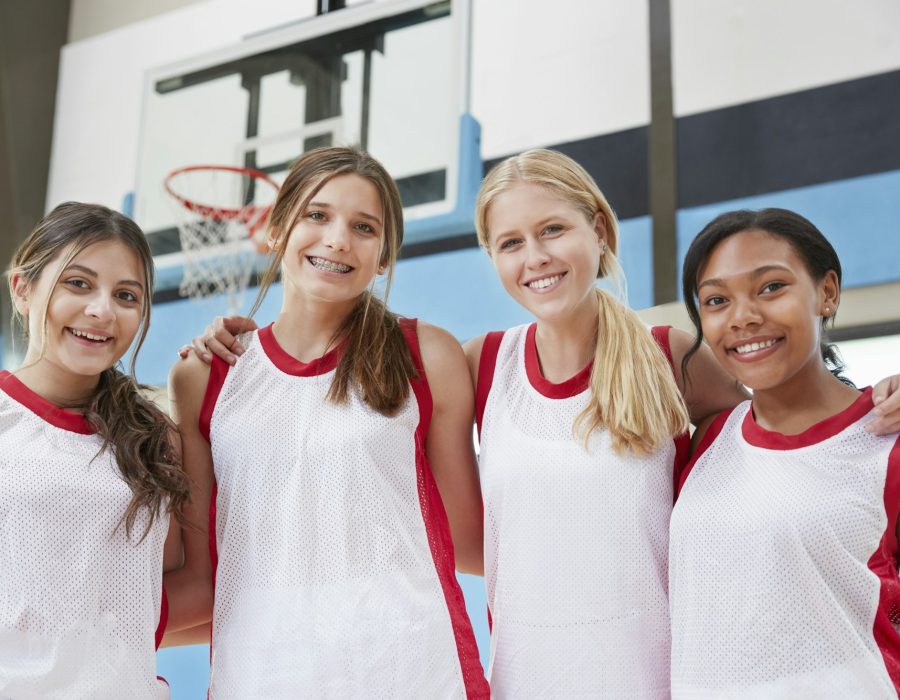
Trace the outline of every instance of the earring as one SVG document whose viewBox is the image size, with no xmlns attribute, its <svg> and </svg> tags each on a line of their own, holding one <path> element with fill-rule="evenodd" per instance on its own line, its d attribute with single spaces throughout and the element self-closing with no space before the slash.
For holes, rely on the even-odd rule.
<svg viewBox="0 0 900 700">
<path fill-rule="evenodd" d="M 603 255 L 607 250 L 607 244 L 605 241 L 601 241 L 600 246 L 600 254 Z"/>
<path fill-rule="evenodd" d="M 831 310 L 830 306 L 826 305 L 824 309 L 825 313 L 825 317 L 830 317 L 831 315 Z"/>
</svg>

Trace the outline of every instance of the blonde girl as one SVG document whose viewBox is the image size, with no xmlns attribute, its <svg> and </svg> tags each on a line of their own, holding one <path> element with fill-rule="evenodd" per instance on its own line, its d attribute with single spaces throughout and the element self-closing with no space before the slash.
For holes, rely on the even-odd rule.
<svg viewBox="0 0 900 700">
<path fill-rule="evenodd" d="M 485 177 L 476 205 L 476 232 L 508 293 L 535 316 L 536 322 L 474 339 L 465 346 L 476 388 L 480 447 L 479 465 L 485 512 L 485 573 L 492 624 L 490 680 L 494 698 L 668 698 L 669 692 L 668 540 L 674 486 L 685 458 L 687 427 L 743 399 L 746 394 L 703 347 L 689 361 L 692 382 L 684 383 L 680 366 L 693 339 L 686 333 L 665 327 L 646 328 L 632 311 L 594 284 L 597 278 L 619 278 L 617 219 L 589 173 L 559 152 L 537 149 L 505 160 Z"/>
<path fill-rule="evenodd" d="M 16 250 L 7 275 L 15 311 L 27 334 L 27 353 L 20 368 L 0 373 L 0 691 L 2 698 L 151 699 L 168 697 L 167 685 L 155 674 L 155 652 L 168 616 L 162 571 L 179 565 L 178 527 L 174 525 L 167 543 L 169 513 L 177 513 L 190 494 L 169 420 L 140 391 L 135 381 L 116 367 L 137 336 L 131 370 L 149 324 L 153 271 L 151 253 L 141 230 L 131 220 L 102 206 L 68 202 L 52 210 Z"/>
<path fill-rule="evenodd" d="M 446 331 L 392 314 L 372 291 L 377 274 L 386 274 L 388 286 L 402 238 L 402 210 L 396 185 L 377 161 L 349 148 L 325 148 L 308 152 L 293 165 L 274 206 L 268 237 L 275 258 L 263 281 L 257 306 L 280 271 L 283 294 L 282 309 L 273 324 L 237 337 L 244 354 L 233 366 L 216 357 L 210 367 L 196 354 L 172 368 L 171 385 L 177 419 L 183 434 L 185 463 L 196 484 L 194 503 L 211 505 L 209 572 L 215 576 L 210 697 L 216 699 L 327 697 L 440 698 L 487 697 L 488 690 L 454 571 L 481 568 L 481 506 L 470 436 L 473 397 L 461 348 Z M 204 538 L 186 534 L 186 550 L 202 551 Z"/>
</svg>

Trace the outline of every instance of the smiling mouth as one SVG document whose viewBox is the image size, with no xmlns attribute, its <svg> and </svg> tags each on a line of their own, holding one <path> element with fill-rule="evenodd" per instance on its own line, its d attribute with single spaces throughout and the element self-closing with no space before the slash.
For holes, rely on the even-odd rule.
<svg viewBox="0 0 900 700">
<path fill-rule="evenodd" d="M 769 348 L 784 340 L 782 339 L 770 339 L 765 341 L 748 343 L 731 348 L 731 351 L 739 355 L 744 355 Z"/>
<path fill-rule="evenodd" d="M 65 329 L 79 339 L 86 340 L 98 344 L 102 344 L 107 343 L 112 340 L 112 336 L 99 335 L 68 327 Z"/>
<path fill-rule="evenodd" d="M 559 282 L 567 273 L 561 273 L 528 282 L 525 286 L 531 289 L 539 290 L 547 288 Z"/>
<path fill-rule="evenodd" d="M 345 274 L 353 270 L 354 268 L 348 265 L 331 261 L 323 258 L 312 256 L 307 256 L 307 260 L 315 267 L 320 270 L 334 273 Z"/>
</svg>

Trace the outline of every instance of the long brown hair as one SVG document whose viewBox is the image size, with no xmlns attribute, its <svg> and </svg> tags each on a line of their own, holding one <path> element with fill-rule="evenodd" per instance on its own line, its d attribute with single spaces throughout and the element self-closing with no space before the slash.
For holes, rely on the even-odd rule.
<svg viewBox="0 0 900 700">
<path fill-rule="evenodd" d="M 279 273 L 287 242 L 297 222 L 312 199 L 330 179 L 346 174 L 354 174 L 371 182 L 378 192 L 384 215 L 384 228 L 380 264 L 386 270 L 385 299 L 389 293 L 395 264 L 403 239 L 402 205 L 396 184 L 381 164 L 366 153 L 351 148 L 326 147 L 308 151 L 293 164 L 275 202 L 269 224 L 269 239 L 275 241 L 275 254 L 261 281 L 259 292 L 250 313 L 256 312 Z M 327 398 L 336 403 L 345 403 L 352 388 L 356 388 L 367 405 L 386 416 L 396 413 L 409 396 L 409 380 L 416 377 L 415 367 L 396 315 L 389 311 L 384 301 L 378 298 L 371 287 L 361 295 L 353 309 L 343 321 L 332 344 L 346 338 L 347 346 L 339 362 Z"/>
<path fill-rule="evenodd" d="M 56 277 L 51 284 L 46 306 L 39 310 L 42 330 L 42 356 L 46 336 L 47 310 L 59 277 L 75 256 L 93 244 L 111 240 L 121 242 L 136 254 L 143 268 L 145 285 L 140 325 L 128 375 L 113 367 L 102 371 L 96 390 L 85 402 L 68 408 L 82 411 L 103 441 L 101 451 L 112 450 L 123 479 L 132 490 L 133 496 L 122 518 L 129 536 L 139 512 L 144 508 L 148 513 L 146 535 L 156 518 L 165 510 L 180 518 L 181 509 L 189 497 L 189 483 L 170 440 L 174 427 L 169 418 L 140 392 L 149 388 L 138 384 L 134 378 L 135 361 L 148 329 L 154 276 L 152 255 L 143 232 L 133 221 L 121 214 L 100 205 L 68 202 L 58 206 L 43 218 L 16 250 L 7 273 L 14 302 L 13 276 L 17 276 L 28 285 L 34 285 L 52 261 L 61 260 Z M 27 336 L 28 325 L 24 318 L 15 313 Z"/>
<path fill-rule="evenodd" d="M 648 453 L 666 440 L 686 430 L 689 424 L 688 414 L 671 369 L 661 349 L 635 313 L 607 292 L 597 288 L 596 292 L 599 314 L 594 360 L 590 378 L 591 398 L 588 405 L 576 420 L 574 430 L 581 433 L 586 443 L 593 431 L 604 425 L 609 431 L 614 449 L 621 451 L 628 448 L 642 454 Z M 618 226 L 615 214 L 594 180 L 578 163 L 561 153 L 545 149 L 533 149 L 503 160 L 484 179 L 476 203 L 476 228 L 481 245 L 490 253 L 490 237 L 487 225 L 490 207 L 499 195 L 521 183 L 537 184 L 584 214 L 588 222 L 593 222 L 598 213 L 606 220 L 607 249 L 601 258 L 597 278 L 612 276 L 620 289 L 623 285 L 624 276 L 616 257 L 618 242 Z"/>
</svg>

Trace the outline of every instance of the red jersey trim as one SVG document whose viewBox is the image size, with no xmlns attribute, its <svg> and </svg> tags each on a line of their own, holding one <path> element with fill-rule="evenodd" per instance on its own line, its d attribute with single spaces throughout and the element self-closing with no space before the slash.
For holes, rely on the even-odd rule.
<svg viewBox="0 0 900 700">
<path fill-rule="evenodd" d="M 698 460 L 720 434 L 725 423 L 736 407 L 732 407 L 719 413 L 709 426 L 706 432 L 701 439 L 695 451 L 686 464 L 680 475 L 675 494 L 676 501 L 680 494 L 690 473 Z"/>
<path fill-rule="evenodd" d="M 756 422 L 752 408 L 747 412 L 742 425 L 742 434 L 745 440 L 753 446 L 776 450 L 788 450 L 811 446 L 834 436 L 862 418 L 873 408 L 871 387 L 866 387 L 853 403 L 844 410 L 813 425 L 803 432 L 795 435 L 786 435 L 765 429 Z"/>
<path fill-rule="evenodd" d="M 888 458 L 884 492 L 884 501 L 887 520 L 887 526 L 878 548 L 873 554 L 868 563 L 869 569 L 879 577 L 880 585 L 879 605 L 876 612 L 873 629 L 873 635 L 881 653 L 887 671 L 896 690 L 900 693 L 900 624 L 900 577 L 898 577 L 898 545 L 896 528 L 900 506 L 900 438 L 897 438 Z"/>
<path fill-rule="evenodd" d="M 503 330 L 487 333 L 484 339 L 479 360 L 479 366 L 476 387 L 476 423 L 479 439 L 481 434 L 483 417 L 493 380 L 499 350 L 504 334 Z"/>
<path fill-rule="evenodd" d="M 158 624 L 155 634 L 155 648 L 158 650 L 162 641 L 168 621 L 168 601 L 167 594 L 164 584 L 162 588 L 162 593 L 160 613 Z"/>
<path fill-rule="evenodd" d="M 89 435 L 97 432 L 94 428 L 85 418 L 82 414 L 64 409 L 48 401 L 30 389 L 14 375 L 8 371 L 1 371 L 0 376 L 0 389 L 21 405 L 28 409 L 38 417 L 56 427 L 72 432 Z"/>
<path fill-rule="evenodd" d="M 199 430 L 205 439 L 210 443 L 210 431 L 211 421 L 217 400 L 229 370 L 231 366 L 221 358 L 214 355 L 211 363 L 208 381 L 202 402 L 198 420 Z"/>
<path fill-rule="evenodd" d="M 281 347 L 274 335 L 272 323 L 258 331 L 258 337 L 263 350 L 270 360 L 278 369 L 287 374 L 306 377 L 324 374 L 335 369 L 338 363 L 339 356 L 347 342 L 343 341 L 331 349 L 324 355 L 309 362 L 304 362 L 292 356 Z"/>
<path fill-rule="evenodd" d="M 554 383 L 544 377 L 541 371 L 536 345 L 536 323 L 532 323 L 526 331 L 525 346 L 524 350 L 526 375 L 532 387 L 542 395 L 552 399 L 564 399 L 576 396 L 587 389 L 593 364 L 593 359 L 581 370 L 573 376 L 560 383 Z"/>
<path fill-rule="evenodd" d="M 478 650 L 462 593 L 455 575 L 455 559 L 448 519 L 427 458 L 426 441 L 433 408 L 433 402 L 422 359 L 418 340 L 416 319 L 400 319 L 400 325 L 410 350 L 418 375 L 411 383 L 418 405 L 420 417 L 415 436 L 416 471 L 420 505 L 427 536 L 436 570 L 445 598 L 456 644 L 462 677 L 468 698 L 489 698 L 489 690 L 480 662 Z"/>
</svg>

